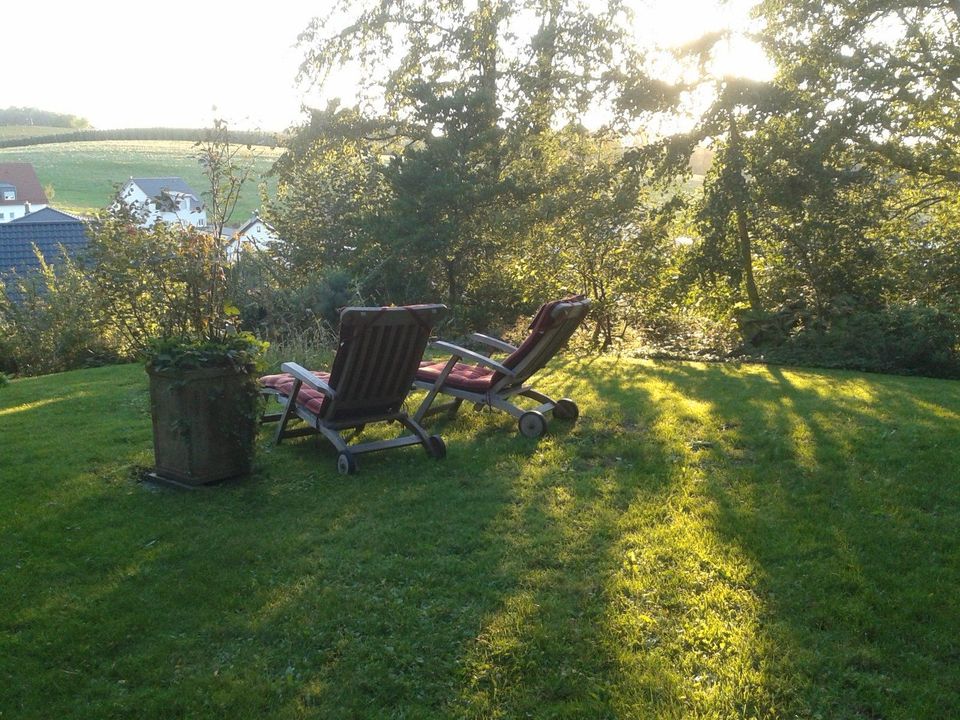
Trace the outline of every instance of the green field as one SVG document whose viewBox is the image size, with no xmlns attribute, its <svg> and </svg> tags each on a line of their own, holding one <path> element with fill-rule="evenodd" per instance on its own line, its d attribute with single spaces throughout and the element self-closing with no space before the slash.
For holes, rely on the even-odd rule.
<svg viewBox="0 0 960 720">
<path fill-rule="evenodd" d="M 469 412 L 431 425 L 447 439 L 448 458 L 435 461 L 418 449 L 362 456 L 358 476 L 339 476 L 331 447 L 302 438 L 271 448 L 264 430 L 253 476 L 194 493 L 157 490 L 137 480 L 151 460 L 151 425 L 143 367 L 131 365 L 12 380 L 0 395 L 0 718 L 631 718 L 903 719 L 960 717 L 960 382 L 781 368 L 587 358 L 558 364 L 541 379 L 544 390 L 576 398 L 583 414 L 575 426 L 555 420 L 539 443 L 519 436 L 507 415 Z"/>
<path fill-rule="evenodd" d="M 42 185 L 53 187 L 54 193 L 51 203 L 54 207 L 81 213 L 89 213 L 109 205 L 117 186 L 131 177 L 155 177 L 178 176 L 183 178 L 199 193 L 203 193 L 206 186 L 200 167 L 193 156 L 195 150 L 193 143 L 172 141 L 103 141 L 68 143 L 0 149 L 0 162 L 29 162 L 33 164 Z M 242 224 L 261 205 L 259 191 L 261 176 L 267 172 L 281 150 L 256 147 L 249 151 L 242 149 L 242 157 L 254 158 L 255 176 L 246 187 L 231 222 L 232 226 Z M 268 182 L 268 193 L 276 185 Z"/>
</svg>

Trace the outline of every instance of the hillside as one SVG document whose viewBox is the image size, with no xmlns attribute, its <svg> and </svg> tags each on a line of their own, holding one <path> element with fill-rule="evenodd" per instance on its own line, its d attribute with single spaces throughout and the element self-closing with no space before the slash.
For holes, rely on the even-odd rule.
<svg viewBox="0 0 960 720">
<path fill-rule="evenodd" d="M 0 162 L 32 162 L 42 184 L 54 189 L 53 206 L 77 212 L 89 213 L 107 206 L 112 199 L 116 186 L 131 177 L 181 176 L 198 192 L 204 192 L 207 183 L 194 157 L 194 143 L 174 141 L 105 141 L 101 142 L 65 143 L 18 148 L 0 149 Z M 254 157 L 255 176 L 245 189 L 232 220 L 233 225 L 241 223 L 261 204 L 258 186 L 281 150 L 258 147 L 242 151 L 244 157 Z M 273 183 L 267 182 L 268 188 L 272 191 Z"/>
<path fill-rule="evenodd" d="M 7 140 L 45 136 L 59 134 L 69 131 L 70 128 L 28 125 L 0 125 L 0 141 Z"/>
</svg>

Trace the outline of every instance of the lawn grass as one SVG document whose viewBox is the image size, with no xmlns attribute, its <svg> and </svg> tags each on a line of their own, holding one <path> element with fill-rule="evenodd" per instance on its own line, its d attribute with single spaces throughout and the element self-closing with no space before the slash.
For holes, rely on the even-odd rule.
<svg viewBox="0 0 960 720">
<path fill-rule="evenodd" d="M 152 457 L 145 373 L 136 365 L 14 380 L 0 395 L 0 718 L 363 718 L 916 718 L 960 716 L 960 446 L 960 382 L 776 368 L 601 359 L 557 364 L 543 386 L 578 399 L 582 415 L 574 427 L 556 420 L 539 443 L 518 436 L 508 416 L 469 412 L 435 424 L 447 440 L 448 457 L 437 462 L 415 449 L 362 457 L 358 476 L 338 476 L 333 451 L 308 439 L 269 448 L 265 430 L 253 477 L 192 493 L 153 489 L 136 478 Z"/>
<path fill-rule="evenodd" d="M 43 186 L 53 185 L 54 194 L 50 205 L 73 212 L 90 213 L 107 206 L 112 202 L 116 187 L 131 177 L 157 177 L 180 176 L 201 195 L 209 186 L 195 157 L 194 143 L 178 141 L 92 141 L 0 149 L 0 162 L 31 162 Z M 254 156 L 255 174 L 245 187 L 231 221 L 231 225 L 238 226 L 245 222 L 260 204 L 258 185 L 280 153 L 279 149 L 256 147 L 249 151 L 241 149 L 241 157 Z M 276 183 L 267 181 L 267 186 L 271 193 Z"/>
</svg>

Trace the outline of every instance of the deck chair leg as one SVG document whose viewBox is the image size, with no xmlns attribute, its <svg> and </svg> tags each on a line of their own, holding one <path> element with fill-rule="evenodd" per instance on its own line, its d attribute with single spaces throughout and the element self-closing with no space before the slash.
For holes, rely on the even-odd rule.
<svg viewBox="0 0 960 720">
<path fill-rule="evenodd" d="M 261 417 L 260 424 L 266 424 L 279 421 L 282 416 L 282 411 L 272 412 L 265 410 Z M 274 393 L 262 392 L 261 397 L 265 402 L 266 404 L 270 404 L 272 400 L 275 400 L 276 396 Z"/>
<path fill-rule="evenodd" d="M 409 430 L 419 439 L 421 443 L 427 446 L 429 436 L 427 432 L 419 422 L 405 414 L 398 415 L 397 421 Z"/>
<path fill-rule="evenodd" d="M 447 413 L 449 418 L 455 417 L 459 409 L 463 402 L 463 398 L 457 398 L 447 406 Z"/>
<path fill-rule="evenodd" d="M 548 396 L 533 389 L 528 389 L 519 394 L 525 397 L 535 400 L 543 404 L 555 404 L 554 400 Z"/>
<path fill-rule="evenodd" d="M 460 359 L 457 355 L 453 355 L 447 363 L 413 416 L 413 420 L 418 423 L 427 415 L 436 396 L 441 389 L 448 376 Z"/>
<path fill-rule="evenodd" d="M 293 384 L 292 391 L 289 396 L 282 412 L 274 439 L 274 444 L 279 445 L 281 441 L 295 404 L 296 399 L 302 384 L 298 378 Z"/>
<path fill-rule="evenodd" d="M 446 446 L 442 439 L 439 435 L 428 435 L 426 430 L 417 422 L 415 418 L 410 418 L 407 414 L 402 414 L 396 419 L 414 434 L 418 439 L 428 454 L 436 459 L 442 459 L 446 454 Z"/>
<path fill-rule="evenodd" d="M 348 443 L 339 432 L 319 424 L 318 428 L 319 432 L 334 446 L 338 453 L 348 450 Z"/>
<path fill-rule="evenodd" d="M 361 424 L 354 428 L 352 433 L 350 435 L 346 440 L 347 443 L 351 442 L 360 436 L 365 429 L 365 425 Z"/>
</svg>

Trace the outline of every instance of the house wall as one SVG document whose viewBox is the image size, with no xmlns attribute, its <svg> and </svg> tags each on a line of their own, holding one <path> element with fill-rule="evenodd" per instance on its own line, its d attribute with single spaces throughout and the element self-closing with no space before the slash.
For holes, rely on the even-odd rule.
<svg viewBox="0 0 960 720">
<path fill-rule="evenodd" d="M 269 230 L 263 222 L 257 222 L 244 232 L 243 237 L 247 242 L 251 241 L 261 248 L 271 243 L 275 242 L 279 239 L 274 233 Z"/>
<path fill-rule="evenodd" d="M 169 224 L 191 225 L 197 227 L 205 227 L 208 223 L 206 210 L 191 212 L 186 209 L 181 209 L 176 212 L 158 212 L 155 203 L 135 184 L 128 182 L 121 189 L 119 195 L 121 200 L 129 206 L 141 211 L 143 215 L 140 227 L 149 228 L 159 221 Z"/>
<path fill-rule="evenodd" d="M 12 205 L 0 205 L 0 222 L 7 222 L 22 217 L 26 214 L 26 209 L 25 204 L 16 204 Z M 37 211 L 46 208 L 47 204 L 31 204 L 31 212 Z"/>
<path fill-rule="evenodd" d="M 195 227 L 205 227 L 208 223 L 206 211 L 192 212 L 185 210 L 181 210 L 175 213 L 169 212 L 155 212 L 150 223 L 143 227 L 149 227 L 158 220 L 168 224 L 174 224 L 191 225 Z"/>
<path fill-rule="evenodd" d="M 231 242 L 227 248 L 227 253 L 228 259 L 232 262 L 237 260 L 241 251 L 253 248 L 262 249 L 280 239 L 260 220 L 245 230 L 242 235 L 235 235 Z"/>
<path fill-rule="evenodd" d="M 138 204 L 148 204 L 149 199 L 143 191 L 137 185 L 127 182 L 121 189 L 119 193 L 120 197 L 129 205 Z"/>
</svg>

